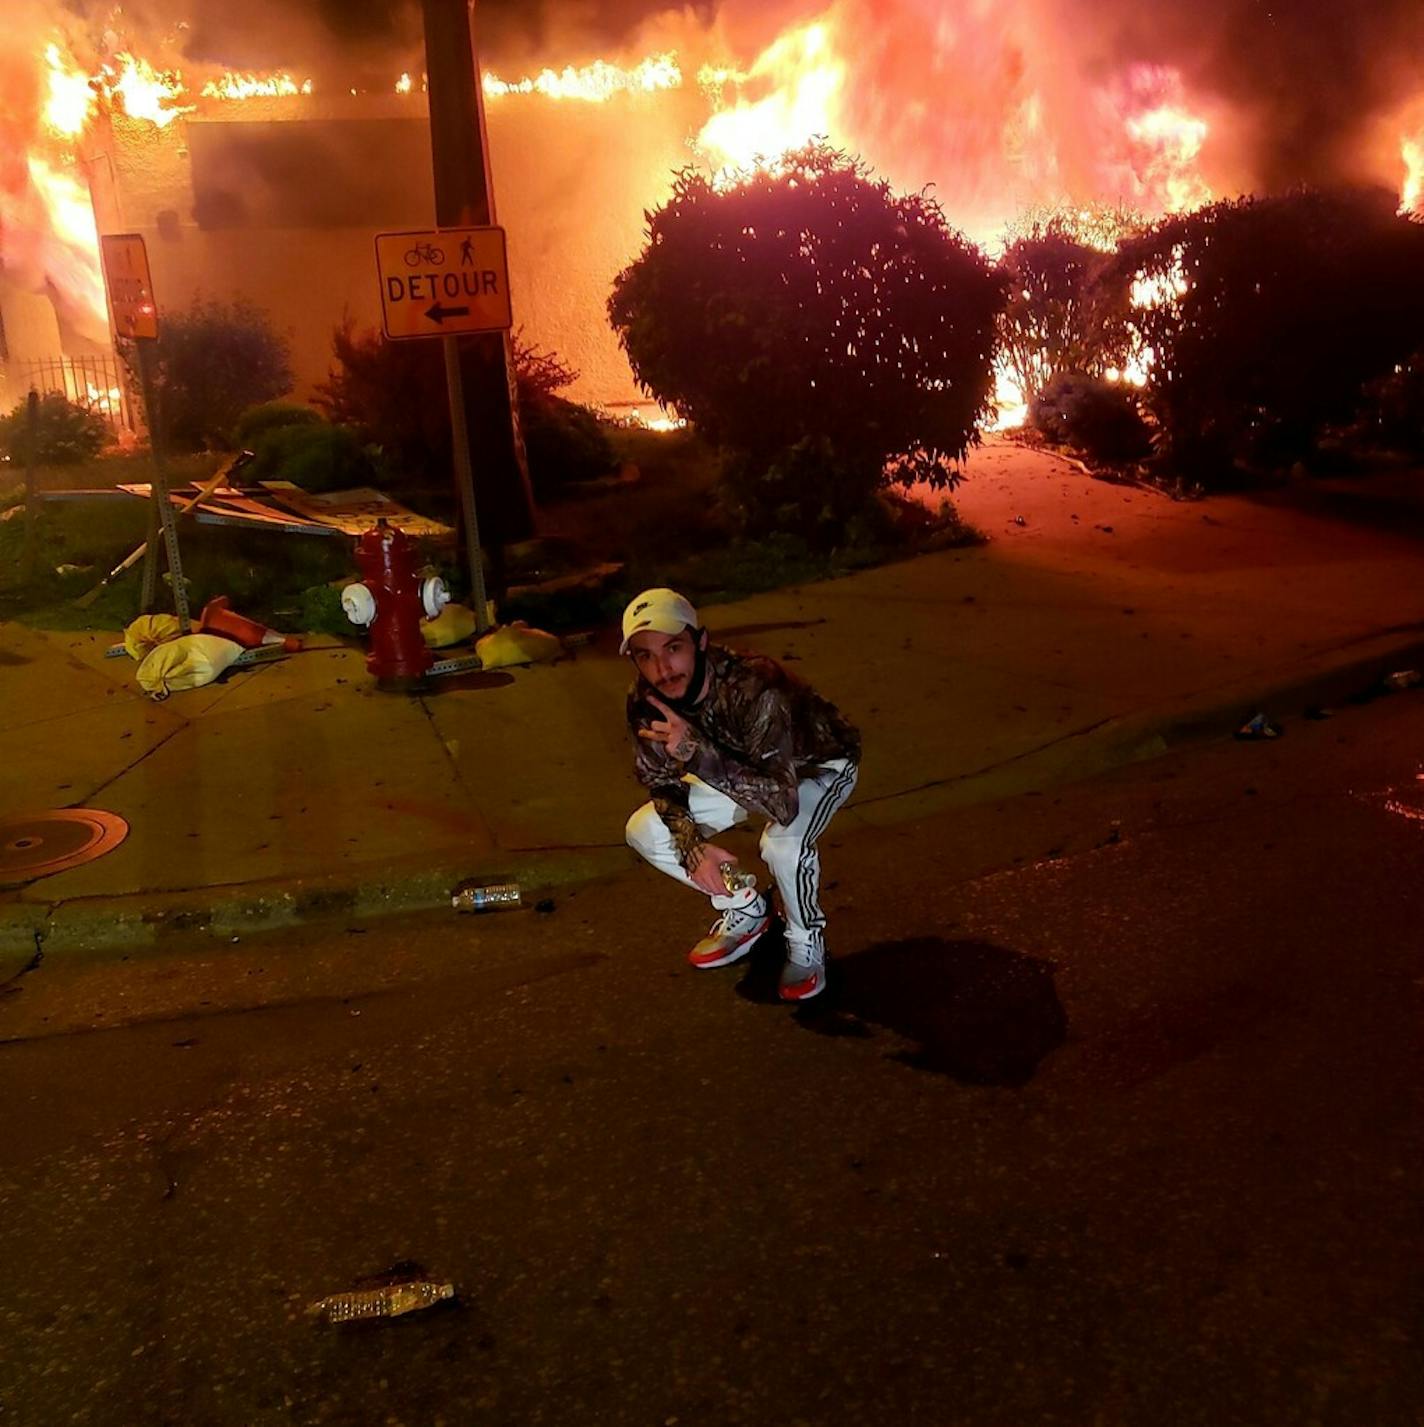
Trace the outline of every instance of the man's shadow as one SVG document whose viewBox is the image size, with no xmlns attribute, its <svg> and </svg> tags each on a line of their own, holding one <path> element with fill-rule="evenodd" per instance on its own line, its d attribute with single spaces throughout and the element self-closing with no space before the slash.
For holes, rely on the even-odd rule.
<svg viewBox="0 0 1424 1427">
<path fill-rule="evenodd" d="M 792 1012 L 797 1023 L 821 1035 L 871 1038 L 870 1026 L 881 1027 L 915 1044 L 893 1056 L 905 1064 L 975 1085 L 1023 1086 L 1032 1078 L 1041 1062 L 1066 1039 L 1067 1017 L 1056 991 L 1050 962 L 985 942 L 923 937 L 880 943 L 829 963 L 827 990 Z M 785 953 L 781 924 L 777 920 L 758 943 L 735 990 L 754 1002 L 780 1004 L 777 988 Z"/>
</svg>

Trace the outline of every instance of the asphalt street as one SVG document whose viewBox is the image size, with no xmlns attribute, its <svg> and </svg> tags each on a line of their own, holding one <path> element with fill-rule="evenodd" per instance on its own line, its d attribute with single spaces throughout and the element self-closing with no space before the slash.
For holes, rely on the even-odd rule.
<svg viewBox="0 0 1424 1427">
<path fill-rule="evenodd" d="M 793 1013 L 770 998 L 776 947 L 751 966 L 696 974 L 680 959 L 706 919 L 692 894 L 640 868 L 558 898 L 552 908 L 465 918 L 445 913 L 184 947 L 122 963 L 67 960 L 62 946 L 0 988 L 0 1265 L 0 1423 L 266 1427 L 270 1424 L 931 1424 L 936 1427 L 1418 1423 L 1424 1390 L 1421 1174 L 1424 965 L 1424 694 L 1406 693 L 1290 727 L 1280 742 L 1198 747 L 1079 785 L 892 827 L 828 833 L 824 851 L 836 979 L 824 1002 Z M 458 1303 L 388 1323 L 325 1328 L 304 1305 L 404 1260 L 457 1283 Z"/>
</svg>

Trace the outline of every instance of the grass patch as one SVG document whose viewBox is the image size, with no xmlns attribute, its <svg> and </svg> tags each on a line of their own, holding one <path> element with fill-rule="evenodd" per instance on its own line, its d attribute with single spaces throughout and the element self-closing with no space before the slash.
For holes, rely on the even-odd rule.
<svg viewBox="0 0 1424 1427">
<path fill-rule="evenodd" d="M 949 502 L 937 511 L 890 493 L 831 550 L 814 549 L 794 534 L 741 532 L 737 518 L 723 503 L 716 455 L 690 431 L 658 433 L 633 428 L 612 434 L 626 476 L 573 487 L 541 509 L 542 540 L 510 550 L 510 583 L 528 584 L 611 561 L 624 567 L 611 583 L 551 594 L 534 590 L 502 602 L 499 615 L 559 631 L 614 622 L 631 595 L 649 586 L 672 585 L 704 605 L 733 600 L 777 588 L 831 578 L 933 549 L 978 543 L 983 537 L 960 521 Z M 72 604 L 145 537 L 148 504 L 134 500 L 46 503 L 41 519 L 35 577 L 27 585 L 19 582 L 25 525 L 22 513 L 0 521 L 0 615 L 50 629 L 119 630 L 138 614 L 142 564 L 127 572 L 86 611 Z M 350 539 L 204 526 L 184 517 L 178 523 L 190 605 L 195 617 L 209 598 L 224 593 L 240 612 L 280 630 L 354 636 L 340 608 L 339 587 L 356 574 Z M 46 470 L 43 489 L 97 489 L 152 479 L 152 462 L 148 456 L 126 456 Z M 206 454 L 170 462 L 173 485 L 202 479 L 221 466 L 223 456 Z M 426 546 L 421 558 L 441 570 L 458 594 L 466 582 L 460 559 L 450 549 Z M 0 510 L 21 498 L 9 473 L 0 473 Z M 159 608 L 171 608 L 171 598 L 163 594 Z"/>
<path fill-rule="evenodd" d="M 143 562 L 128 570 L 87 609 L 76 609 L 71 602 L 91 588 L 147 535 L 148 504 L 136 498 L 130 502 L 46 504 L 40 521 L 33 579 L 21 581 L 25 521 L 18 515 L 0 522 L 0 615 L 49 629 L 110 630 L 122 627 L 139 613 Z M 305 591 L 354 573 L 350 541 L 340 536 L 314 537 L 199 525 L 187 517 L 178 521 L 180 547 L 191 609 L 195 617 L 208 598 L 225 593 L 240 612 L 280 629 L 297 630 Z M 160 593 L 159 608 L 172 609 L 171 597 Z"/>
</svg>

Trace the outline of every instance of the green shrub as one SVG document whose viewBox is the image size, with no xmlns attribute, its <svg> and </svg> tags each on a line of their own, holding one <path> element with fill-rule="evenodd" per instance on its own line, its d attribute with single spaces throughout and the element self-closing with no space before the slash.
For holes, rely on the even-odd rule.
<svg viewBox="0 0 1424 1427">
<path fill-rule="evenodd" d="M 81 463 L 94 457 L 110 439 L 111 433 L 107 422 L 91 405 L 72 402 L 62 392 L 51 392 L 39 397 L 32 450 L 27 397 L 0 421 L 0 446 L 15 464 L 27 464 L 31 459 L 37 464 L 61 465 Z"/>
<path fill-rule="evenodd" d="M 603 422 L 591 410 L 556 395 L 547 395 L 529 400 L 521 399 L 521 418 L 531 481 L 536 498 L 546 499 L 567 484 L 590 480 L 611 474 L 618 469 L 619 462 Z"/>
<path fill-rule="evenodd" d="M 154 357 L 154 380 L 158 425 L 171 449 L 230 449 L 238 418 L 252 405 L 269 401 L 289 391 L 293 383 L 287 342 L 275 332 L 266 314 L 250 302 L 241 299 L 230 304 L 196 299 L 188 310 L 162 314 Z M 136 359 L 132 353 L 125 353 L 132 364 Z"/>
<path fill-rule="evenodd" d="M 1030 404 L 1030 420 L 1035 429 L 1052 442 L 1080 450 L 1093 459 L 1105 462 L 1131 461 L 1145 458 L 1152 450 L 1151 431 L 1140 412 L 1132 388 L 1078 372 L 1066 372 L 1050 379 Z"/>
<path fill-rule="evenodd" d="M 1165 452 L 1174 467 L 1218 482 L 1234 462 L 1280 467 L 1309 456 L 1324 428 L 1346 423 L 1356 414 L 1364 387 L 1410 360 L 1424 327 L 1424 225 L 1396 213 L 1397 196 L 1381 190 L 1303 191 L 1273 197 L 1225 202 L 1166 220 L 1122 245 L 1100 286 L 1113 318 L 1154 351 L 1145 399 L 1157 420 Z M 1154 283 L 1159 298 L 1148 306 L 1133 306 L 1133 284 Z"/>
<path fill-rule="evenodd" d="M 232 444 L 236 450 L 254 449 L 256 441 L 267 431 L 281 427 L 318 425 L 324 423 L 321 413 L 309 406 L 293 402 L 271 401 L 249 406 L 239 417 L 233 432 Z"/>
<path fill-rule="evenodd" d="M 369 485 L 379 481 L 379 469 L 371 451 L 351 428 L 322 423 L 270 427 L 257 438 L 254 447 L 255 458 L 245 473 L 253 480 L 288 480 L 312 494 Z"/>
<path fill-rule="evenodd" d="M 1034 226 L 1010 244 L 998 264 L 1007 297 L 999 322 L 1001 347 L 1006 364 L 1026 402 L 1032 404 L 1047 382 L 1059 373 L 1074 372 L 1100 376 L 1112 357 L 1105 349 L 1095 296 L 1097 278 L 1111 257 L 1077 238 L 1067 218 L 1055 217 Z"/>
<path fill-rule="evenodd" d="M 1416 458 L 1424 456 L 1424 348 L 1385 376 L 1368 385 L 1355 433 L 1373 447 Z"/>
<path fill-rule="evenodd" d="M 440 345 L 432 342 L 390 342 L 376 329 L 357 330 L 349 318 L 333 335 L 334 364 L 327 381 L 317 389 L 316 402 L 333 421 L 357 428 L 402 473 L 451 472 L 451 439 L 444 364 Z M 596 414 L 559 396 L 579 375 L 555 354 L 526 344 L 518 332 L 512 338 L 513 365 L 531 484 L 536 493 L 548 495 L 566 481 L 589 479 L 615 469 L 618 463 Z"/>
<path fill-rule="evenodd" d="M 645 250 L 615 281 L 608 311 L 638 380 L 658 401 L 674 406 L 728 456 L 728 476 L 754 527 L 788 529 L 808 539 L 845 524 L 888 479 L 952 487 L 961 461 L 992 405 L 994 329 L 1002 298 L 1000 282 L 978 249 L 949 227 L 940 208 L 925 193 L 897 196 L 858 161 L 823 145 L 811 145 L 727 186 L 691 168 L 674 176 L 672 198 L 649 216 Z"/>
</svg>

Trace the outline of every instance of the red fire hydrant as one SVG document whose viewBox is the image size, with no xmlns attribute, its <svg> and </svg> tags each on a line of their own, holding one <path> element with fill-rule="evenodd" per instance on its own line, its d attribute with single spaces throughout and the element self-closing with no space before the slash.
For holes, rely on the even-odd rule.
<svg viewBox="0 0 1424 1427">
<path fill-rule="evenodd" d="M 421 631 L 422 618 L 435 618 L 449 601 L 449 592 L 440 577 L 421 577 L 415 566 L 415 546 L 409 537 L 383 520 L 356 540 L 355 555 L 364 582 L 348 585 L 342 592 L 342 606 L 351 622 L 370 631 L 367 667 L 382 688 L 406 689 L 416 685 L 434 660 Z"/>
</svg>

